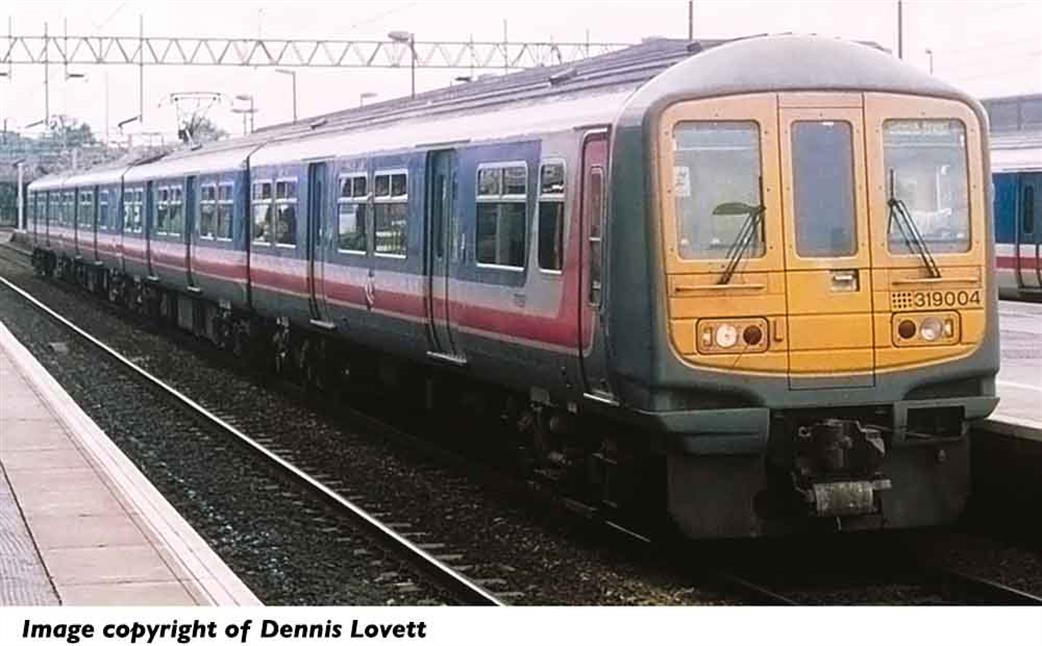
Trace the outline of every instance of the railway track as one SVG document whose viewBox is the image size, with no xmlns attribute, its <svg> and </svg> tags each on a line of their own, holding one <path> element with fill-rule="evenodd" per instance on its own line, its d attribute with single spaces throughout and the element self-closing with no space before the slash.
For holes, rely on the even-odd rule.
<svg viewBox="0 0 1042 646">
<path fill-rule="evenodd" d="M 488 465 L 413 428 L 414 415 L 374 416 L 368 401 L 363 409 L 354 408 L 354 402 L 332 403 L 283 378 L 249 368 L 191 336 L 109 304 L 103 299 L 88 298 L 73 284 L 29 277 L 22 250 L 0 243 L 0 259 L 9 266 L 17 283 L 182 391 L 233 426 L 249 431 L 251 438 L 321 482 L 483 588 L 504 603 L 583 604 L 642 603 L 677 604 L 720 603 L 720 596 L 712 590 L 691 589 L 682 575 L 659 559 L 650 562 L 634 551 L 612 551 L 623 542 L 605 539 L 586 517 L 570 513 L 569 506 L 548 504 L 554 497 L 544 489 L 499 473 Z M 293 410 L 279 425 L 263 420 Z M 429 504 L 410 504 L 417 494 L 430 497 Z M 171 353 L 170 344 L 188 350 L 183 358 Z M 209 389 L 199 383 L 219 379 L 223 386 Z M 361 467 L 337 453 L 362 460 Z M 377 452 L 379 467 L 371 458 Z"/>
<path fill-rule="evenodd" d="M 292 454 L 271 446 L 236 427 L 218 413 L 214 412 L 147 371 L 102 341 L 96 338 L 7 279 L 0 276 L 0 283 L 58 324 L 123 368 L 138 380 L 177 404 L 206 426 L 232 438 L 251 453 L 279 471 L 284 477 L 332 506 L 386 549 L 410 565 L 422 577 L 444 590 L 460 603 L 467 605 L 503 605 L 503 601 L 423 548 L 377 517 L 380 512 L 370 512 L 335 490 L 332 485 L 308 473 L 291 462 Z"/>
<path fill-rule="evenodd" d="M 1006 585 L 995 580 L 975 576 L 950 568 L 899 564 L 881 571 L 847 573 L 806 578 L 806 572 L 771 571 L 762 576 L 739 569 L 710 569 L 710 576 L 753 605 L 834 605 L 838 603 L 887 604 L 1042 606 L 1042 597 Z"/>
</svg>

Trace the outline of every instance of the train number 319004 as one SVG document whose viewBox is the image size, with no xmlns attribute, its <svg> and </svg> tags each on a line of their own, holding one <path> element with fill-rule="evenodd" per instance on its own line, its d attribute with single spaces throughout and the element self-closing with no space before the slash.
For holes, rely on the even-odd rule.
<svg viewBox="0 0 1042 646">
<path fill-rule="evenodd" d="M 949 308 L 958 307 L 979 307 L 981 303 L 980 290 L 949 290 L 941 291 L 893 292 L 891 302 L 893 310 L 904 310 L 945 307 Z"/>
</svg>

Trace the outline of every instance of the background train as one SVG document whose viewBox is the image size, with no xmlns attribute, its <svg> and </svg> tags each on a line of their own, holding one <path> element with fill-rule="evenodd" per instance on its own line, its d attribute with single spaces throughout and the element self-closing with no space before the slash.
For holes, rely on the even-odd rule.
<svg viewBox="0 0 1042 646">
<path fill-rule="evenodd" d="M 39 179 L 30 186 L 31 232 L 39 271 L 62 274 L 127 305 L 162 316 L 237 352 L 262 352 L 277 368 L 298 370 L 309 382 L 326 386 L 345 377 L 421 392 L 424 406 L 491 409 L 503 424 L 486 431 L 522 448 L 523 466 L 605 510 L 663 509 L 684 534 L 694 537 L 750 536 L 792 531 L 907 527 L 949 522 L 961 512 L 969 489 L 967 424 L 994 409 L 998 337 L 986 117 L 975 100 L 871 46 L 815 37 L 776 36 L 716 44 L 659 40 L 569 66 L 536 69 L 260 131 L 250 137 L 185 149 L 151 161 Z"/>
<path fill-rule="evenodd" d="M 1028 163 L 1015 163 L 1011 160 L 996 160 L 993 173 L 997 279 L 1000 293 L 1003 297 L 1015 297 L 1031 299 L 1042 299 L 1042 150 L 1036 149 L 1038 160 L 1024 160 Z"/>
<path fill-rule="evenodd" d="M 991 160 L 993 177 L 997 275 L 1000 295 L 1004 297 L 1036 299 L 1042 298 L 1042 266 L 1039 261 L 1042 242 L 1042 197 L 1039 192 L 1042 187 L 1042 94 L 987 99 L 982 102 L 989 117 L 991 137 Z"/>
</svg>

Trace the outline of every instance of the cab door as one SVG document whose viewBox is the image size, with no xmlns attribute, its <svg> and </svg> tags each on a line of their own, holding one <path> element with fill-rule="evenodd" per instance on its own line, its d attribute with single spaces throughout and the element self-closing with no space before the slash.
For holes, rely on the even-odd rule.
<svg viewBox="0 0 1042 646">
<path fill-rule="evenodd" d="M 603 245 L 606 209 L 608 153 L 608 130 L 598 129 L 583 134 L 579 226 L 582 236 L 580 243 L 579 320 L 579 352 L 586 397 L 602 402 L 615 403 L 615 397 L 608 382 L 604 331 L 601 320 L 603 292 Z"/>
<path fill-rule="evenodd" d="M 790 389 L 868 387 L 874 385 L 874 351 L 870 247 L 868 226 L 862 100 L 859 94 L 836 95 L 784 94 L 779 97 L 782 166 L 789 365 Z"/>
</svg>

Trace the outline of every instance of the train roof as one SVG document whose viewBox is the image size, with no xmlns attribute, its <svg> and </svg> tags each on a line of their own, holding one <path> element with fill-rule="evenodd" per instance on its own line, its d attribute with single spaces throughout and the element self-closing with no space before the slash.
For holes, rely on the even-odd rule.
<svg viewBox="0 0 1042 646">
<path fill-rule="evenodd" d="M 1042 146 L 1014 148 L 992 148 L 991 153 L 991 172 L 1019 172 L 1030 171 L 1035 172 L 1042 171 Z"/>
<path fill-rule="evenodd" d="M 768 91 L 867 91 L 935 96 L 954 99 L 967 103 L 983 116 L 983 109 L 974 98 L 937 78 L 899 60 L 880 48 L 834 38 L 818 36 L 780 35 L 744 39 L 723 44 L 671 67 L 642 86 L 627 105 L 623 123 L 639 123 L 654 108 L 681 98 L 705 98 Z"/>
<path fill-rule="evenodd" d="M 127 182 L 190 173 L 209 174 L 244 169 L 245 163 L 272 164 L 426 145 L 508 137 L 618 121 L 623 125 L 640 121 L 655 107 L 679 98 L 700 98 L 761 91 L 819 90 L 879 91 L 939 96 L 964 101 L 980 111 L 979 104 L 963 92 L 895 58 L 877 46 L 817 36 L 776 35 L 725 41 L 696 41 L 657 39 L 572 64 L 535 68 L 362 107 L 339 111 L 297 122 L 263 128 L 250 135 L 174 151 L 157 161 L 121 167 Z M 118 168 L 92 170 L 79 175 L 49 176 L 35 181 L 33 188 L 54 188 L 72 180 L 75 184 L 114 181 L 121 172 Z"/>
<path fill-rule="evenodd" d="M 489 136 L 502 137 L 554 127 L 568 127 L 578 120 L 609 122 L 631 91 L 673 64 L 722 41 L 691 41 L 670 39 L 654 39 L 638 45 L 571 64 L 534 68 L 406 97 L 311 117 L 305 120 L 261 128 L 250 135 L 173 152 L 161 161 L 128 173 L 127 181 L 190 172 L 212 173 L 241 168 L 248 156 L 258 164 L 342 155 L 358 149 L 368 152 L 431 142 L 459 141 Z M 555 114 L 542 114 L 543 109 Z"/>
<path fill-rule="evenodd" d="M 154 162 L 133 167 L 128 170 L 123 178 L 125 182 L 138 182 L 161 177 L 181 176 L 193 174 L 215 174 L 243 170 L 249 156 L 260 144 L 249 146 L 228 147 L 216 150 L 192 150 L 185 152 L 175 152 Z"/>
<path fill-rule="evenodd" d="M 66 181 L 70 178 L 74 176 L 71 172 L 65 172 L 63 173 L 51 174 L 36 179 L 29 184 L 30 190 L 41 190 L 58 189 L 62 188 Z"/>
</svg>

